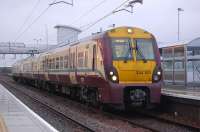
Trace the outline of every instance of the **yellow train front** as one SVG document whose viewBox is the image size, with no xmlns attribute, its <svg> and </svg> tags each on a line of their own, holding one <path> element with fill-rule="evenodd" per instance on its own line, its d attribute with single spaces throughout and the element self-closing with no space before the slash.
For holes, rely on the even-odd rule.
<svg viewBox="0 0 200 132">
<path fill-rule="evenodd" d="M 152 104 L 158 104 L 160 101 L 161 91 L 162 73 L 160 60 L 160 56 L 155 38 L 152 34 L 139 28 L 123 27 L 122 28 L 118 28 L 108 31 L 104 40 L 105 44 L 104 45 L 104 59 L 106 75 L 108 80 L 110 80 L 108 85 L 103 88 L 105 92 L 101 92 L 105 96 L 100 98 L 105 100 L 103 102 L 109 101 L 116 106 L 148 106 Z M 106 93 L 110 93 L 109 95 Z"/>
</svg>

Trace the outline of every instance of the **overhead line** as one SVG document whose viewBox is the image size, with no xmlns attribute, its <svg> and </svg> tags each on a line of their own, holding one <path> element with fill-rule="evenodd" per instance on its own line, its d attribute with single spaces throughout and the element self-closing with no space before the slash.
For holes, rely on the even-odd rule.
<svg viewBox="0 0 200 132">
<path fill-rule="evenodd" d="M 90 13 L 95 9 L 97 8 L 105 2 L 108 0 L 102 0 L 102 1 L 95 5 L 95 6 L 88 10 L 84 13 L 81 15 L 76 19 L 72 22 L 69 24 L 71 25 L 75 23 L 82 18 L 86 16 Z"/>
<path fill-rule="evenodd" d="M 113 14 L 116 10 L 120 8 L 130 0 L 126 0 L 122 3 L 109 13 L 102 17 L 90 24 L 91 25 L 87 24 L 80 27 L 81 28 L 82 28 L 88 25 L 89 25 L 88 27 L 83 30 L 84 31 L 85 31 L 97 24 L 99 22 Z"/>
<path fill-rule="evenodd" d="M 33 14 L 34 10 L 36 9 L 39 4 L 41 0 L 38 0 L 32 9 L 29 14 L 26 18 L 23 23 L 18 30 L 17 33 L 21 32 L 21 31 L 23 28 L 25 24 L 26 24 Z"/>
<path fill-rule="evenodd" d="M 48 7 L 44 9 L 38 17 L 37 16 L 35 20 L 34 18 L 34 22 L 33 20 L 32 23 L 27 26 L 29 27 L 25 28 L 25 29 L 22 33 L 18 35 L 14 42 L 16 42 L 28 29 L 36 22 L 40 19 L 43 14 L 47 12 L 51 5 L 48 6 Z M 57 0 L 55 0 L 51 3 L 53 3 Z"/>
</svg>

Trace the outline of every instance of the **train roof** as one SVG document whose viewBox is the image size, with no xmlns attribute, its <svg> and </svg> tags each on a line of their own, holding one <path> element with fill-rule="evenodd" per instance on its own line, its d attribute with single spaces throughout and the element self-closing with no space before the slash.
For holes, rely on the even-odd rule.
<svg viewBox="0 0 200 132">
<path fill-rule="evenodd" d="M 131 28 L 144 31 L 144 32 L 148 32 L 147 31 L 141 28 L 128 26 L 122 26 L 114 28 L 101 32 L 98 32 L 93 34 L 89 36 L 78 40 L 71 43 L 66 43 L 65 45 L 61 45 L 58 47 L 53 48 L 55 49 L 51 49 L 45 52 L 41 53 L 40 54 L 33 57 L 32 58 L 33 59 L 38 57 L 42 57 L 43 55 L 47 55 L 52 53 L 59 52 L 63 50 L 65 50 L 65 48 L 73 46 L 79 44 L 81 42 L 95 40 L 95 39 L 103 37 L 104 35 L 110 31 L 121 28 Z M 22 60 L 19 61 L 22 62 L 30 59 L 31 57 L 27 57 L 29 58 L 26 58 Z M 56 26 L 59 27 L 59 26 L 60 25 Z M 62 24 L 61 26 L 63 26 Z M 16 63 L 18 63 L 17 61 Z"/>
<path fill-rule="evenodd" d="M 64 44 L 65 45 L 59 45 L 61 46 L 54 48 L 56 49 L 52 49 L 46 52 L 48 53 L 57 52 L 58 50 L 58 52 L 64 48 L 65 47 L 73 46 L 79 44 L 81 42 L 92 40 L 102 37 L 103 37 L 103 35 L 112 30 L 122 28 L 130 28 L 137 29 L 141 30 L 145 32 L 149 32 L 141 28 L 128 26 L 121 26 L 119 27 L 114 28 L 101 32 L 94 33 L 91 35 L 86 37 L 73 42 Z"/>
</svg>

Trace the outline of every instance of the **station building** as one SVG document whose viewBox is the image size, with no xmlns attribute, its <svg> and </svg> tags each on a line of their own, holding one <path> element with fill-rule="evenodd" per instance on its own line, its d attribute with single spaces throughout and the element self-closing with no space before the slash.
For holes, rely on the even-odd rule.
<svg viewBox="0 0 200 132">
<path fill-rule="evenodd" d="M 162 62 L 163 74 L 164 83 L 167 84 L 175 84 L 189 86 L 200 86 L 200 37 L 191 41 L 183 42 L 172 43 L 165 46 L 160 45 L 161 58 Z"/>
</svg>

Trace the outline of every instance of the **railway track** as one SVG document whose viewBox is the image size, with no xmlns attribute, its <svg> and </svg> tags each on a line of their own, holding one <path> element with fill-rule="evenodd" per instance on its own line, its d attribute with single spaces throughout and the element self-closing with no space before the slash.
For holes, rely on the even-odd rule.
<svg viewBox="0 0 200 132">
<path fill-rule="evenodd" d="M 33 100 L 34 102 L 39 103 L 54 113 L 58 114 L 64 117 L 65 118 L 66 118 L 79 126 L 81 126 L 85 130 L 89 132 L 95 132 L 95 131 L 94 129 L 89 127 L 78 121 L 73 119 L 74 118 L 70 118 L 70 117 L 65 115 L 64 113 L 60 112 L 53 107 L 50 106 L 44 102 L 34 96 L 31 96 L 27 93 L 21 90 L 15 88 L 17 91 L 22 93 L 26 96 L 27 96 Z M 8 83 L 4 80 L 1 79 L 0 81 L 3 85 L 7 87 L 14 88 L 14 86 Z"/>
<path fill-rule="evenodd" d="M 159 116 L 160 114 L 160 112 L 154 112 L 156 111 L 151 112 L 143 110 L 136 110 L 135 112 L 142 115 L 152 118 L 154 118 L 159 121 L 162 122 L 164 122 L 174 124 L 178 126 L 180 126 L 188 128 L 192 130 L 200 132 L 200 124 L 199 126 L 196 122 L 196 124 L 187 123 L 183 121 L 177 120 L 179 119 L 173 119 L 169 117 L 167 118 L 168 117 Z M 175 116 L 174 114 L 174 118 L 176 118 Z"/>
<path fill-rule="evenodd" d="M 159 117 L 155 115 L 149 114 L 148 113 L 146 114 L 142 112 L 137 111 L 133 111 L 135 112 L 134 114 L 128 113 L 120 113 L 120 111 L 115 111 L 111 110 L 108 114 L 108 112 L 105 112 L 103 113 L 109 116 L 114 116 L 121 120 L 125 121 L 131 124 L 137 125 L 152 131 L 155 132 L 172 132 L 171 129 L 167 130 L 166 126 L 171 127 L 175 126 L 174 129 L 174 130 L 177 129 L 177 131 L 176 132 L 180 130 L 180 132 L 182 132 L 182 130 L 185 130 L 185 132 L 200 132 L 200 128 L 199 126 L 195 126 L 183 124 L 176 121 L 176 122 L 171 121 L 171 120 Z M 141 118 L 141 120 L 145 120 L 145 122 L 139 121 L 138 123 L 138 120 L 134 120 L 137 118 Z M 158 126 L 159 125 L 161 126 Z M 178 128 L 175 128 L 176 127 Z"/>
<path fill-rule="evenodd" d="M 63 112 L 62 108 L 55 107 L 51 104 L 49 104 L 49 103 L 45 101 L 40 98 L 38 98 L 32 94 L 28 92 L 26 92 L 28 91 L 23 89 L 25 88 L 19 88 L 16 84 L 12 84 L 12 83 L 6 81 L 0 77 L 0 83 L 2 83 L 5 87 L 9 88 L 7 87 L 14 89 L 31 98 L 37 102 L 49 108 L 49 109 L 54 111 L 71 120 L 77 124 L 81 126 L 87 130 L 88 131 L 108 131 L 109 129 L 107 128 L 103 130 L 96 128 L 98 129 L 85 125 L 83 122 L 75 120 L 73 118 L 69 117 L 64 113 L 66 112 Z M 90 112 L 89 113 L 93 111 L 93 113 L 96 113 L 97 112 L 96 109 L 95 109 L 91 107 L 88 108 L 88 107 L 78 102 L 72 101 L 70 102 L 76 103 L 76 104 L 81 106 L 81 108 L 84 107 L 83 109 L 88 109 L 86 110 Z M 139 129 L 141 128 L 142 129 L 138 131 L 146 131 L 144 132 L 152 131 L 152 130 L 145 127 L 143 127 L 140 125 L 135 124 L 131 123 L 131 126 L 133 126 L 133 128 L 139 128 Z M 31 88 L 33 87 L 26 86 L 30 91 L 30 87 Z M 117 131 L 117 128 L 116 130 L 112 130 L 112 127 L 110 131 Z M 114 116 L 112 119 L 116 119 Z M 20 87 L 24 87 L 22 86 L 20 85 Z M 128 122 L 126 121 L 125 121 L 126 123 Z M 124 131 L 126 131 L 125 129 Z M 144 129 L 146 130 L 143 130 Z"/>
<path fill-rule="evenodd" d="M 178 127 L 173 129 L 175 130 L 176 128 L 178 132 L 179 130 L 192 131 L 199 131 L 199 129 L 198 128 L 194 128 L 190 126 L 186 126 L 182 124 L 180 124 L 176 122 L 174 122 L 160 118 L 152 117 L 145 117 L 148 115 L 139 115 L 139 117 L 135 117 L 129 114 L 129 115 L 122 113 L 124 114 L 119 113 L 119 111 L 117 112 L 111 113 L 107 112 L 103 112 L 101 111 L 104 115 L 109 116 L 111 116 L 111 118 L 118 118 L 118 119 L 133 125 L 139 127 L 144 128 L 147 130 L 155 132 L 162 131 L 166 131 L 171 130 L 171 126 L 175 126 Z M 80 122 L 74 121 L 75 122 L 81 126 L 89 131 L 94 131 L 96 130 L 92 128 L 88 128 L 88 126 L 84 126 L 86 125 Z M 17 87 L 13 84 L 9 83 L 3 79 L 0 80 L 0 81 L 4 83 L 6 85 L 10 87 Z M 47 105 L 46 102 L 40 102 L 42 101 L 35 97 L 30 97 L 32 98 L 36 101 L 41 103 L 46 106 Z M 48 106 L 51 109 L 55 111 L 60 111 L 56 109 L 56 108 Z M 82 107 L 84 107 L 86 106 L 78 102 L 74 102 L 77 103 Z M 97 110 L 93 108 L 88 108 L 92 111 L 94 111 L 96 112 Z M 28 94 L 23 92 L 25 91 L 21 90 L 19 90 L 28 96 L 31 96 Z M 60 112 L 63 116 L 67 116 L 64 113 Z M 139 121 L 134 118 L 141 118 Z M 69 119 L 73 121 L 73 119 L 69 118 Z M 145 121 L 140 121 L 144 119 Z M 170 128 L 165 128 L 168 127 Z M 144 122 L 146 121 L 146 123 Z M 156 124 L 158 125 L 155 125 Z M 164 124 L 166 125 L 163 125 Z"/>
</svg>

